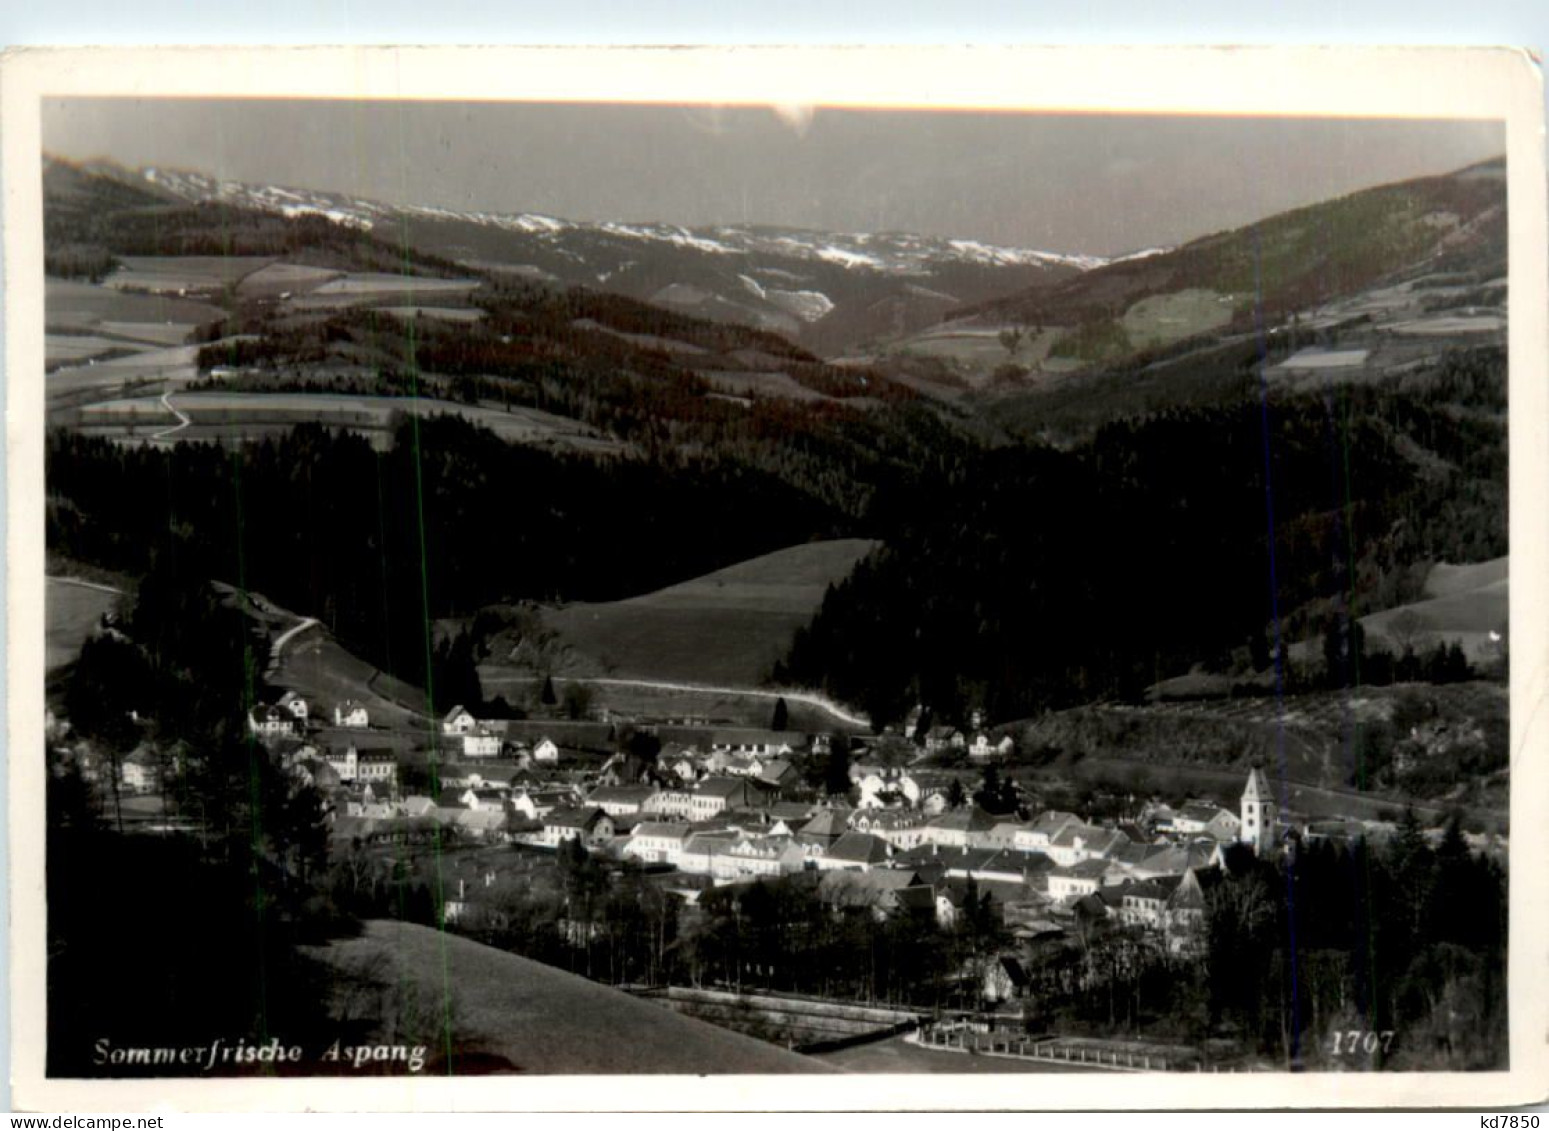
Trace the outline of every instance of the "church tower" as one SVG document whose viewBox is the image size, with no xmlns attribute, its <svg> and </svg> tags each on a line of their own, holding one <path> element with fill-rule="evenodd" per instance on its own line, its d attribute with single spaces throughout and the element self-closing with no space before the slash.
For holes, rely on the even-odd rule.
<svg viewBox="0 0 1549 1131">
<path fill-rule="evenodd" d="M 1271 794 L 1267 780 L 1261 770 L 1255 767 L 1251 771 L 1241 799 L 1240 841 L 1252 847 L 1256 855 L 1265 856 L 1274 847 L 1277 822 L 1277 806 Z"/>
</svg>

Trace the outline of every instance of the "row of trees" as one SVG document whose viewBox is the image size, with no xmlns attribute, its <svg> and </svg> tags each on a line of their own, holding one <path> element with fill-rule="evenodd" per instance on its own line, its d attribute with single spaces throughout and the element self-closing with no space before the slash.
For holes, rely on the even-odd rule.
<svg viewBox="0 0 1549 1131">
<path fill-rule="evenodd" d="M 1291 861 L 1261 862 L 1234 852 L 1228 875 L 1210 888 L 1198 951 L 1172 952 L 1154 932 L 1110 922 L 1091 924 L 1069 944 L 1043 952 L 1032 969 L 1039 1020 L 1065 1028 L 1195 1043 L 1226 1037 L 1267 1063 L 1283 1068 L 1458 1070 L 1499 1068 L 1506 1059 L 1506 877 L 1502 865 L 1470 852 L 1455 821 L 1433 850 L 1410 813 L 1390 844 L 1318 845 L 1302 849 Z M 1352 1031 L 1379 1034 L 1377 1049 L 1335 1038 Z"/>
</svg>

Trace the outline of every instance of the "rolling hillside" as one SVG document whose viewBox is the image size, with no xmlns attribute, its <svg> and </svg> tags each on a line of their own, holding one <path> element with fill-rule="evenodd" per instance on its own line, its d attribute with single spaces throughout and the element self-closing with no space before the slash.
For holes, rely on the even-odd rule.
<svg viewBox="0 0 1549 1131">
<path fill-rule="evenodd" d="M 649 594 L 614 602 L 573 604 L 542 610 L 543 625 L 557 633 L 557 644 L 568 651 L 568 672 L 725 686 L 757 687 L 765 682 L 773 665 L 785 655 L 795 631 L 810 622 L 830 585 L 841 580 L 876 544 L 859 538 L 791 546 Z M 489 668 L 490 675 L 514 674 L 496 661 Z"/>
<path fill-rule="evenodd" d="M 1049 286 L 1021 291 L 956 310 L 936 325 L 892 339 L 885 352 L 940 358 L 980 382 L 996 369 L 1010 366 L 1024 371 L 1023 384 L 1044 385 L 1070 373 L 1095 373 L 1159 362 L 1190 348 L 1279 326 L 1296 317 L 1306 345 L 1317 344 L 1317 333 L 1379 313 L 1385 305 L 1341 306 L 1340 299 L 1428 275 L 1425 313 L 1455 305 L 1499 306 L 1505 292 L 1485 293 L 1504 273 L 1506 243 L 1504 163 L 1497 160 L 1441 176 L 1378 187 L 1275 216 L 1240 229 L 1208 236 L 1176 248 L 1106 264 Z M 1003 331 L 1020 335 L 1014 342 L 1000 343 Z M 1436 326 L 1434 333 L 1455 332 L 1458 326 Z"/>
<path fill-rule="evenodd" d="M 337 193 L 304 188 L 221 181 L 198 172 L 160 168 L 132 170 L 102 163 L 82 169 L 53 161 L 51 171 L 62 192 L 79 189 L 79 180 L 90 175 L 114 181 L 113 193 L 205 207 L 237 208 L 275 217 L 325 220 L 340 229 L 403 242 L 425 255 L 483 273 L 561 288 L 575 286 L 606 290 L 709 320 L 732 322 L 781 333 L 821 353 L 837 352 L 882 333 L 895 333 L 934 323 L 945 310 L 1068 278 L 1107 260 L 897 232 L 841 233 L 759 225 L 727 225 L 692 229 L 654 222 L 582 222 L 544 215 L 394 206 Z"/>
<path fill-rule="evenodd" d="M 654 1073 L 684 1075 L 831 1072 L 824 1064 L 749 1037 L 674 1013 L 669 1009 L 564 971 L 454 935 L 406 922 L 373 921 L 358 938 L 335 942 L 310 953 L 330 970 L 330 982 L 341 994 L 353 986 L 418 1005 L 419 1028 L 412 1033 L 430 1046 L 426 1075 L 511 1074 L 617 1075 Z M 361 1034 L 357 1044 L 393 1040 L 394 1033 Z M 451 1053 L 447 1054 L 443 1023 L 451 1026 Z M 350 1017 L 350 1003 L 341 1001 L 334 1006 Z M 366 1016 L 392 1017 L 395 1011 L 383 1010 Z"/>
</svg>

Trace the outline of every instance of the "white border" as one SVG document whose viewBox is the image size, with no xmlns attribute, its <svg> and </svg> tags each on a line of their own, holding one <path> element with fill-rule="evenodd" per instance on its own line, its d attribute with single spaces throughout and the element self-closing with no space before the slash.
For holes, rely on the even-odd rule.
<svg viewBox="0 0 1549 1131">
<path fill-rule="evenodd" d="M 1549 952 L 1544 877 L 1532 864 L 1549 860 L 1542 706 L 1549 694 L 1543 582 L 1549 579 L 1549 514 L 1540 504 L 1549 466 L 1549 332 L 1542 85 L 1537 61 L 1521 50 L 1374 48 L 387 48 L 166 48 L 10 51 L 0 69 L 6 278 L 8 659 L 10 788 L 12 1012 L 14 1103 L 30 1110 L 770 1110 L 1480 1107 L 1540 1101 L 1549 1090 Z M 1510 234 L 1511 577 L 1512 705 L 1511 769 L 1510 1072 L 1481 1074 L 1044 1076 L 578 1077 L 273 1081 L 65 1081 L 43 1079 L 43 759 L 28 754 L 42 749 L 43 410 L 40 98 L 92 94 L 799 105 L 1355 117 L 1502 119 L 1506 122 Z"/>
</svg>

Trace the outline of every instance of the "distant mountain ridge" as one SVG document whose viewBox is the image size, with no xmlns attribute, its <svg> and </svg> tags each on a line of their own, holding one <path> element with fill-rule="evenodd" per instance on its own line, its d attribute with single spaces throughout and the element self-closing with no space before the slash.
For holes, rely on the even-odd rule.
<svg viewBox="0 0 1549 1131">
<path fill-rule="evenodd" d="M 217 204 L 290 218 L 314 217 L 409 246 L 419 252 L 484 271 L 503 273 L 543 284 L 607 290 L 712 320 L 737 322 L 788 335 L 818 353 L 833 354 L 932 324 L 959 308 L 1064 281 L 1117 260 L 899 232 L 839 233 L 766 225 L 682 226 L 659 222 L 575 221 L 534 212 L 464 211 L 431 206 L 397 206 L 334 192 L 220 180 L 200 172 L 153 167 L 135 171 L 105 161 L 77 166 L 54 163 L 147 192 L 170 203 Z"/>
</svg>

